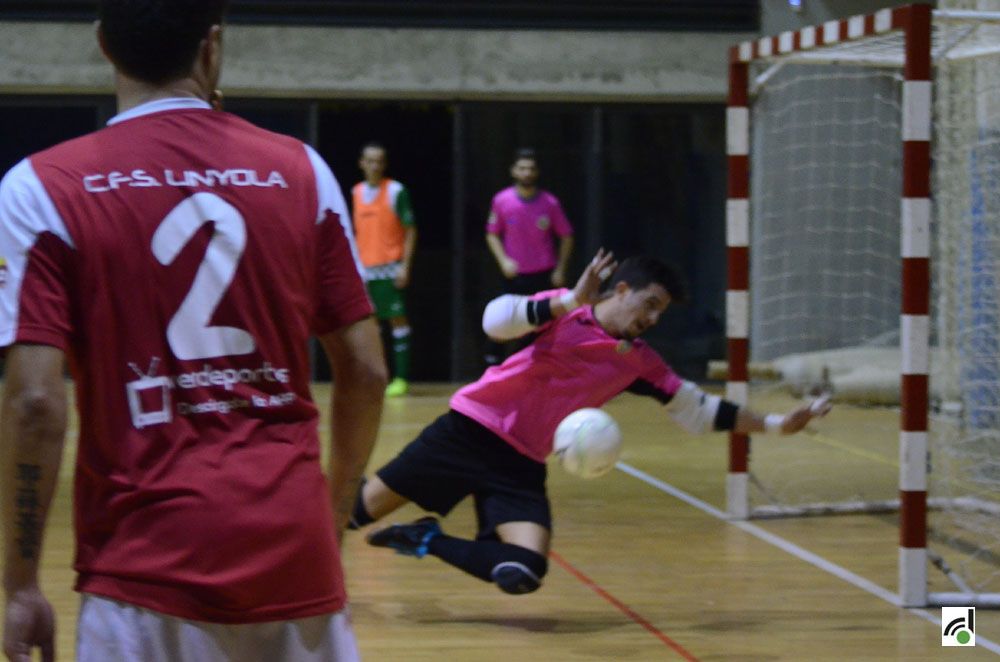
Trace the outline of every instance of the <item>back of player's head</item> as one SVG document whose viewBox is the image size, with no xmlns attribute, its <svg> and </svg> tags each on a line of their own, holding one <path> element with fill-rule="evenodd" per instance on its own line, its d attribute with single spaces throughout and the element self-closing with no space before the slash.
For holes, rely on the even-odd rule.
<svg viewBox="0 0 1000 662">
<path fill-rule="evenodd" d="M 531 160 L 537 164 L 537 157 L 536 152 L 533 148 L 523 147 L 516 150 L 511 164 L 515 164 L 521 160 Z"/>
<path fill-rule="evenodd" d="M 112 62 L 128 77 L 156 85 L 185 77 L 192 69 L 200 44 L 212 25 L 221 24 L 230 0 L 99 0 L 98 15 L 105 48 Z"/>
<path fill-rule="evenodd" d="M 617 283 L 624 282 L 634 290 L 640 290 L 653 283 L 661 285 L 665 289 L 673 303 L 682 303 L 686 301 L 688 296 L 686 283 L 681 271 L 672 265 L 650 256 L 632 256 L 621 262 L 615 271 L 604 284 L 603 288 L 606 292 L 612 290 Z"/>
</svg>

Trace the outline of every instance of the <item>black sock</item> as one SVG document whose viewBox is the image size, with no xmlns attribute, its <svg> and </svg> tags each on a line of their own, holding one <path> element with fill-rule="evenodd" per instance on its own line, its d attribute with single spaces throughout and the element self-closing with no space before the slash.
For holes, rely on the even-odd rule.
<svg viewBox="0 0 1000 662">
<path fill-rule="evenodd" d="M 493 582 L 493 570 L 497 565 L 514 560 L 520 560 L 526 556 L 535 556 L 545 562 L 544 556 L 520 546 L 493 540 L 468 540 L 457 538 L 440 533 L 428 542 L 428 552 L 455 567 L 486 582 Z"/>
<path fill-rule="evenodd" d="M 365 507 L 363 497 L 363 489 L 367 479 L 362 478 L 358 490 L 353 508 L 348 525 L 348 529 L 358 529 L 375 521 L 375 520 L 368 512 Z"/>
</svg>

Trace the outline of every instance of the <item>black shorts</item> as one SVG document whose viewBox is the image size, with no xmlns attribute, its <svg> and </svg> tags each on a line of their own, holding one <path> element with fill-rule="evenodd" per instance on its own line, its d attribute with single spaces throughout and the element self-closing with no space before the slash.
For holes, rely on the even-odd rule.
<svg viewBox="0 0 1000 662">
<path fill-rule="evenodd" d="M 551 531 L 551 511 L 545 488 L 547 466 L 515 451 L 512 446 L 477 422 L 451 409 L 428 426 L 392 460 L 375 473 L 391 489 L 428 511 L 446 515 L 469 494 L 474 497 L 479 530 L 478 539 L 494 539 L 496 526 L 509 522 L 526 521 L 536 523 Z"/>
</svg>

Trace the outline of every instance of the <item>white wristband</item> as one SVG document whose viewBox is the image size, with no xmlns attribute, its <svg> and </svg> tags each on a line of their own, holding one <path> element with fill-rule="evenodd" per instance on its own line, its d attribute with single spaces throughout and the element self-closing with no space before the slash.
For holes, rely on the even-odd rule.
<svg viewBox="0 0 1000 662">
<path fill-rule="evenodd" d="M 770 434 L 781 434 L 783 426 L 785 422 L 785 416 L 781 414 L 773 414 L 767 414 L 764 419 L 764 423 L 765 431 Z"/>
<path fill-rule="evenodd" d="M 571 290 L 562 295 L 559 299 L 560 303 L 566 312 L 570 312 L 580 306 L 574 292 Z"/>
</svg>

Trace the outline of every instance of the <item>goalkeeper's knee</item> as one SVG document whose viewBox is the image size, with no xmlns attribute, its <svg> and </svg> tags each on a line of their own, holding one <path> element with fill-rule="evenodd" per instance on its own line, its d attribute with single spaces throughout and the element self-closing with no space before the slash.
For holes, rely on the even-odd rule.
<svg viewBox="0 0 1000 662">
<path fill-rule="evenodd" d="M 491 574 L 494 582 L 503 591 L 510 594 L 525 594 L 535 592 L 541 585 L 542 579 L 547 572 L 548 564 L 546 557 L 531 550 L 510 545 L 515 548 L 509 555 L 508 559 L 496 565 L 493 569 Z"/>
</svg>

